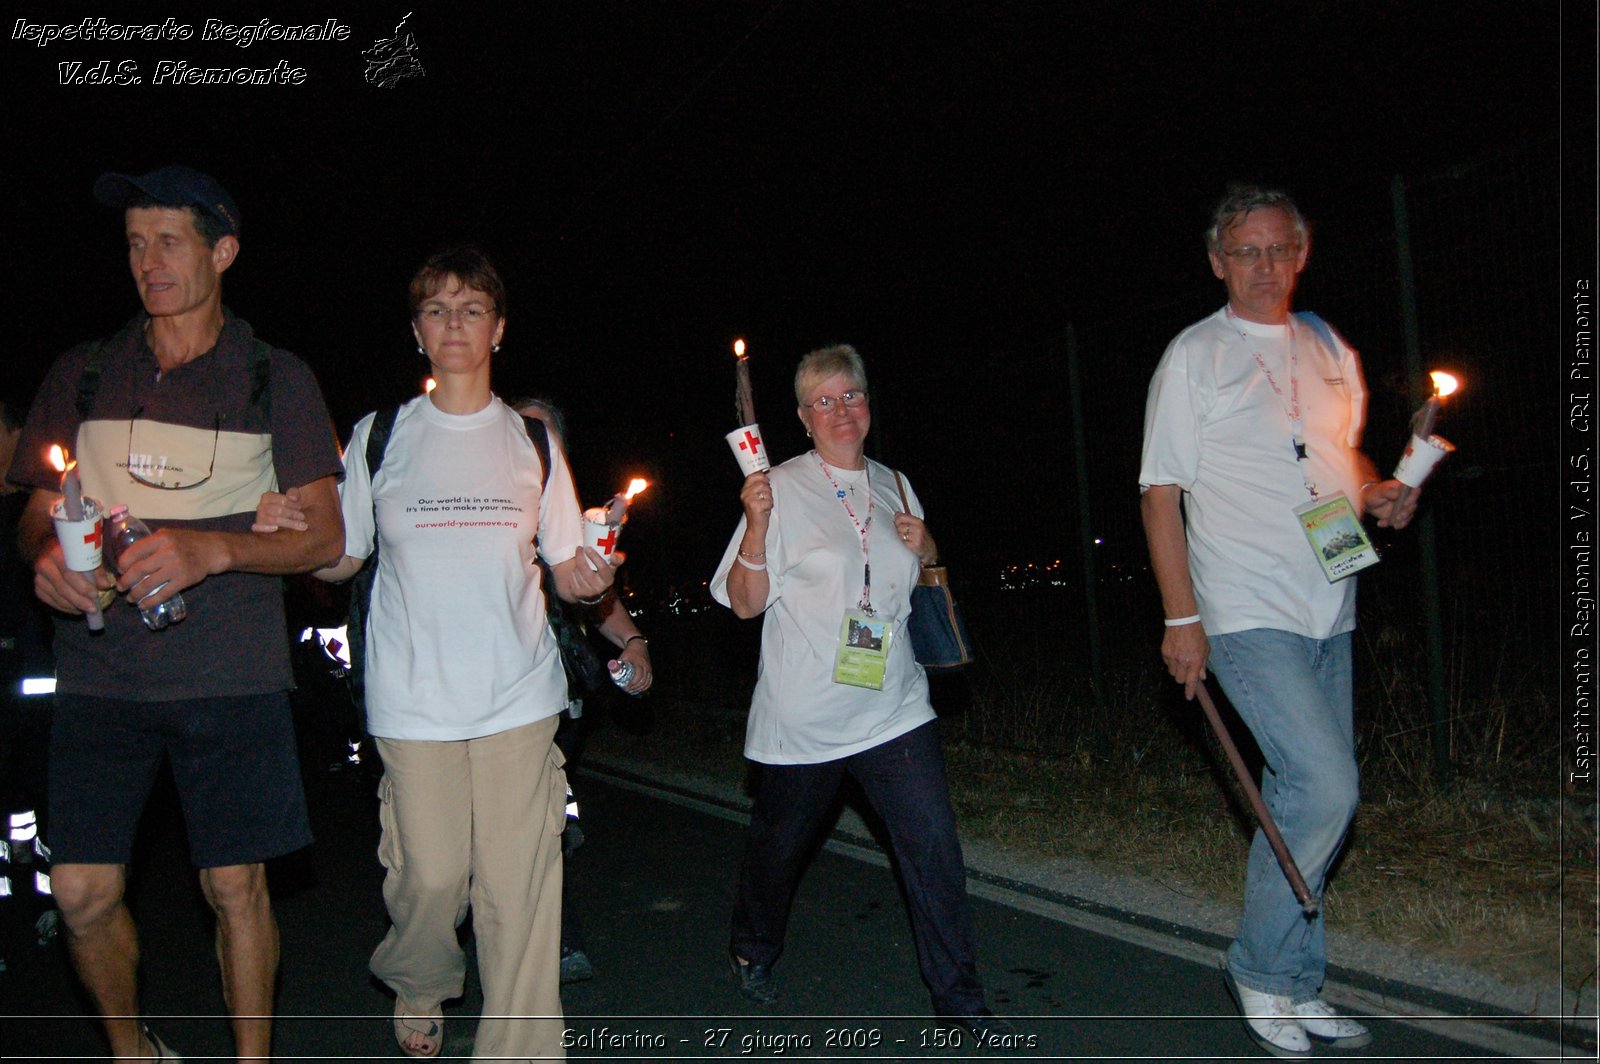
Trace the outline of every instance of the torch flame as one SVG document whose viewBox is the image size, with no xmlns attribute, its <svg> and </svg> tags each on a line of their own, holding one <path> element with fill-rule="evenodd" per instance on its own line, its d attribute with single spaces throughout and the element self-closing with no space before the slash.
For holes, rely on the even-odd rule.
<svg viewBox="0 0 1600 1064">
<path fill-rule="evenodd" d="M 1442 371 L 1431 371 L 1430 376 L 1435 388 L 1435 394 L 1441 398 L 1446 397 L 1457 391 L 1460 385 L 1457 377 Z"/>
<path fill-rule="evenodd" d="M 743 360 L 746 356 L 746 344 L 743 338 L 735 339 L 733 346 L 734 355 L 738 358 Z"/>
<path fill-rule="evenodd" d="M 52 444 L 49 449 L 48 456 L 49 463 L 59 472 L 65 473 L 71 468 L 75 467 L 76 462 L 68 459 L 66 451 L 59 444 Z"/>
<path fill-rule="evenodd" d="M 639 478 L 633 478 L 630 482 L 628 487 L 624 495 L 625 500 L 630 501 L 637 495 L 641 493 L 649 486 L 646 480 Z"/>
</svg>

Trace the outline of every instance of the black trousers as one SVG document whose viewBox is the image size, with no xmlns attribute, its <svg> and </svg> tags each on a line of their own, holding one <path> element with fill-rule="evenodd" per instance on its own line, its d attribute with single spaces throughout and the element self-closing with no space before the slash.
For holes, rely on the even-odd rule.
<svg viewBox="0 0 1600 1064">
<path fill-rule="evenodd" d="M 761 765 L 732 924 L 731 949 L 737 956 L 752 963 L 773 964 L 782 950 L 788 917 L 799 875 L 818 843 L 846 773 L 855 778 L 889 831 L 893 858 L 904 884 L 921 973 L 930 991 L 937 1014 L 970 1015 L 984 1008 L 983 991 L 976 972 L 974 942 L 962 855 L 949 796 L 937 722 L 930 722 L 884 744 L 840 760 L 806 765 Z"/>
</svg>

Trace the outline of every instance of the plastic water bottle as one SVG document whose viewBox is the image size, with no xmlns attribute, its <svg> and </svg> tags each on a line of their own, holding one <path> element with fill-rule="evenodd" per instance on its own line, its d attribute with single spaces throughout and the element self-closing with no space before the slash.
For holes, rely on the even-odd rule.
<svg viewBox="0 0 1600 1064">
<path fill-rule="evenodd" d="M 106 520 L 106 549 L 114 568 L 121 572 L 120 559 L 124 550 L 133 543 L 151 534 L 150 529 L 139 519 L 131 514 L 125 504 L 118 504 L 112 507 Z M 186 618 L 186 606 L 180 593 L 166 601 L 150 607 L 140 607 L 141 616 L 146 627 L 152 630 L 160 630 Z M 165 582 L 145 594 L 146 598 L 165 587 Z"/>
<path fill-rule="evenodd" d="M 626 690 L 627 686 L 635 674 L 635 666 L 630 662 L 614 659 L 608 662 L 608 671 L 611 678 L 619 688 Z"/>
</svg>

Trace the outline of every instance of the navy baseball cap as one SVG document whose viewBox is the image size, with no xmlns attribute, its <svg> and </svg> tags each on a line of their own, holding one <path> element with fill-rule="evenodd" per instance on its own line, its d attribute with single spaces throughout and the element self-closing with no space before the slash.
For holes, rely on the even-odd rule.
<svg viewBox="0 0 1600 1064">
<path fill-rule="evenodd" d="M 240 228 L 240 215 L 237 205 L 229 193 L 211 176 L 187 167 L 174 165 L 160 168 L 141 176 L 105 173 L 96 180 L 93 189 L 96 199 L 109 206 L 123 208 L 138 200 L 149 199 L 159 204 L 172 207 L 194 206 L 204 211 L 222 224 L 225 234 L 238 235 Z"/>
</svg>

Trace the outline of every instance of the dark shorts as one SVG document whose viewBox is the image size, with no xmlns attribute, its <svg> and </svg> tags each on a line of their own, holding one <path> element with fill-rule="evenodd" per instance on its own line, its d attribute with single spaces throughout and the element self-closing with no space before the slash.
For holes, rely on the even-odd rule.
<svg viewBox="0 0 1600 1064">
<path fill-rule="evenodd" d="M 311 838 L 287 694 L 279 693 L 160 702 L 140 702 L 67 694 L 57 695 L 51 738 L 49 777 L 50 840 L 54 863 L 128 864 L 136 828 L 164 754 L 169 756 L 187 828 L 191 858 L 197 869 L 256 863 L 309 845 Z"/>
</svg>

